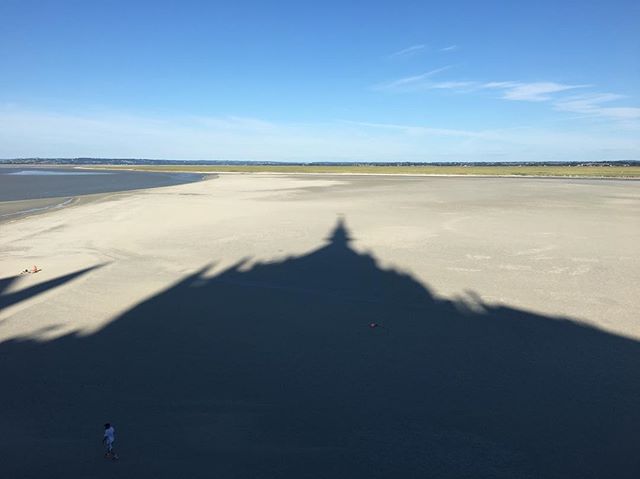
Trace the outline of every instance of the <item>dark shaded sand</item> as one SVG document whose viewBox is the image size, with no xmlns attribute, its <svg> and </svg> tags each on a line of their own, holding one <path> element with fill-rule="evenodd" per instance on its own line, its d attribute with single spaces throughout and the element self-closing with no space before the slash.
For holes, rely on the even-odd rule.
<svg viewBox="0 0 640 479">
<path fill-rule="evenodd" d="M 412 478 L 416 477 L 521 478 L 639 478 L 640 470 L 637 438 L 640 427 L 640 343 L 578 323 L 509 307 L 440 299 L 411 276 L 379 267 L 375 257 L 352 250 L 346 226 L 338 223 L 325 245 L 303 256 L 254 265 L 247 270 L 238 265 L 210 278 L 203 277 L 207 267 L 128 311 L 97 333 L 86 336 L 69 335 L 47 342 L 14 339 L 0 344 L 2 476 L 8 478 L 79 477 L 158 478 Z M 102 459 L 99 445 L 103 421 L 115 423 L 121 460 L 115 464 Z"/>
</svg>

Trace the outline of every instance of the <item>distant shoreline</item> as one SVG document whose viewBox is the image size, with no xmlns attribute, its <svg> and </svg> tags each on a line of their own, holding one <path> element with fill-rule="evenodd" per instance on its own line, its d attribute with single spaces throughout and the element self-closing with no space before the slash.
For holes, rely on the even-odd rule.
<svg viewBox="0 0 640 479">
<path fill-rule="evenodd" d="M 75 165 L 79 169 L 100 169 L 157 172 L 177 172 L 207 174 L 223 173 L 250 174 L 309 174 L 417 176 L 456 177 L 486 177 L 525 178 L 537 177 L 542 178 L 582 179 L 607 179 L 636 180 L 640 179 L 640 166 L 468 166 L 348 166 L 242 165 L 164 165 Z"/>
</svg>

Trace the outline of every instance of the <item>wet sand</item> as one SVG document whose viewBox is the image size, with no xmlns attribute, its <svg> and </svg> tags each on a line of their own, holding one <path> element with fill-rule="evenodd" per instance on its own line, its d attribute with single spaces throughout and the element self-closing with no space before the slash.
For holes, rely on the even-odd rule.
<svg viewBox="0 0 640 479">
<path fill-rule="evenodd" d="M 0 202 L 0 222 L 11 221 L 23 216 L 27 216 L 35 214 L 41 214 L 50 210 L 67 206 L 73 203 L 74 197 L 59 197 L 57 198 L 45 198 L 26 200 L 8 201 Z"/>
</svg>

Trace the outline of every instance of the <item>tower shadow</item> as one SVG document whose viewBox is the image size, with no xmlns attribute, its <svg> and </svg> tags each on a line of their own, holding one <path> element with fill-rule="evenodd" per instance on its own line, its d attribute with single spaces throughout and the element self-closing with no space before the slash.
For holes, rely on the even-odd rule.
<svg viewBox="0 0 640 479">
<path fill-rule="evenodd" d="M 513 308 L 441 299 L 408 274 L 380 267 L 372 255 L 355 252 L 346 226 L 339 221 L 324 245 L 305 255 L 268 263 L 239 263 L 209 279 L 206 267 L 130 310 L 99 331 L 89 336 L 70 335 L 46 342 L 15 340 L 0 344 L 0 376 L 3 386 L 0 446 L 7 477 L 141 477 L 308 478 L 379 478 L 446 477 L 495 478 L 638 477 L 637 432 L 640 426 L 640 343 L 575 322 Z M 105 464 L 99 456 L 100 425 L 108 420 L 115 424 L 122 460 L 117 465 Z"/>
</svg>

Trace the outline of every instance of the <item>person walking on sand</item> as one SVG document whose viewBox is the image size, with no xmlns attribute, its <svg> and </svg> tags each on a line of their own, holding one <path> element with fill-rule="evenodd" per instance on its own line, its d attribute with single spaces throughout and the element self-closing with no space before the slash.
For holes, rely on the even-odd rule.
<svg viewBox="0 0 640 479">
<path fill-rule="evenodd" d="M 114 460 L 118 459 L 117 455 L 113 449 L 113 445 L 115 440 L 115 430 L 113 426 L 109 423 L 104 423 L 104 429 L 103 442 L 106 446 L 106 450 L 105 455 L 106 458 L 110 458 Z"/>
</svg>

